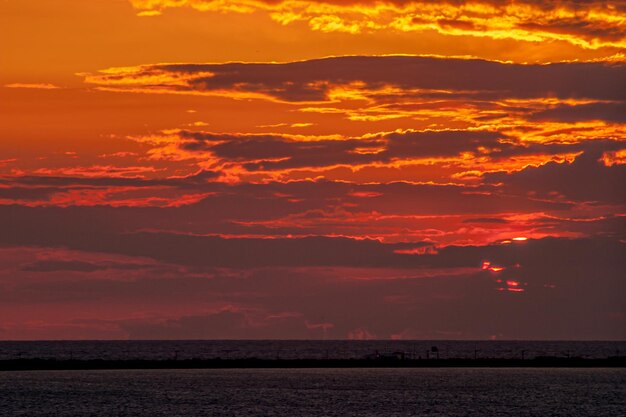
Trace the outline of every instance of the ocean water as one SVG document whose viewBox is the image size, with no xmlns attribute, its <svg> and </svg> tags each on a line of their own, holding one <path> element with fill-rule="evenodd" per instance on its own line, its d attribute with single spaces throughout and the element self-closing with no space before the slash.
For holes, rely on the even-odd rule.
<svg viewBox="0 0 626 417">
<path fill-rule="evenodd" d="M 45 371 L 0 373 L 0 415 L 5 416 L 249 416 L 368 416 L 375 417 L 398 416 L 525 416 L 618 417 L 626 415 L 626 369 L 476 369 L 383 369 L 157 370 L 89 371 Z"/>
<path fill-rule="evenodd" d="M 253 340 L 249 341 L 56 341 L 0 342 L 0 360 L 24 358 L 67 359 L 193 359 L 231 358 L 300 359 L 335 358 L 339 359 L 360 358 L 377 351 L 382 352 L 404 351 L 408 357 L 426 357 L 434 346 L 438 347 L 440 358 L 514 358 L 544 356 L 598 358 L 605 358 L 611 356 L 626 355 L 626 341 L 609 342 L 605 341 L 401 341 L 381 340 L 353 341 L 349 340 L 337 341 L 316 341 Z"/>
</svg>

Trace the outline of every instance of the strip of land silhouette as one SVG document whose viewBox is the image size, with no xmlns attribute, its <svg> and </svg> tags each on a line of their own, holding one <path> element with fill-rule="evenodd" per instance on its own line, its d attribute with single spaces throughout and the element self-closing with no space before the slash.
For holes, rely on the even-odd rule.
<svg viewBox="0 0 626 417">
<path fill-rule="evenodd" d="M 468 367 L 503 368 L 512 367 L 561 368 L 571 367 L 582 368 L 606 367 L 617 368 L 626 368 L 626 356 L 618 356 L 595 359 L 576 357 L 559 357 L 545 356 L 531 359 L 518 359 L 486 358 L 468 359 L 464 358 L 436 359 L 412 359 L 390 358 L 358 359 L 259 359 L 255 358 L 239 359 L 182 359 L 146 360 L 137 359 L 119 360 L 103 360 L 99 359 L 87 360 L 70 359 L 66 360 L 44 359 L 13 359 L 0 361 L 0 371 L 55 370 L 112 370 L 135 369 L 250 369 L 273 368 L 411 368 Z"/>
</svg>

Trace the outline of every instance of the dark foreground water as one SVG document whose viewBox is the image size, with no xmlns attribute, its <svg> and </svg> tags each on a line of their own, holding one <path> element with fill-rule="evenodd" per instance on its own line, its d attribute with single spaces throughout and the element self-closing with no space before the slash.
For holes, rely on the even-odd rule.
<svg viewBox="0 0 626 417">
<path fill-rule="evenodd" d="M 24 358 L 61 359 L 109 359 L 113 360 L 136 359 L 211 359 L 215 358 L 230 359 L 247 358 L 274 359 L 278 357 L 282 359 L 319 359 L 323 358 L 340 359 L 361 358 L 376 351 L 383 352 L 401 351 L 406 353 L 407 357 L 424 358 L 428 355 L 435 356 L 431 349 L 435 345 L 441 358 L 519 358 L 523 357 L 529 359 L 538 356 L 601 358 L 626 354 L 626 341 L 410 341 L 368 340 L 364 341 L 342 340 L 322 341 L 318 340 L 300 341 L 289 340 L 211 341 L 177 341 L 43 341 L 21 342 L 0 342 L 0 360 Z"/>
<path fill-rule="evenodd" d="M 537 416 L 597 416 L 618 417 L 626 415 L 626 369 L 477 369 L 288 369 L 256 370 L 177 370 L 0 372 L 0 416 L 286 416 L 290 417 L 313 416 Z"/>
</svg>

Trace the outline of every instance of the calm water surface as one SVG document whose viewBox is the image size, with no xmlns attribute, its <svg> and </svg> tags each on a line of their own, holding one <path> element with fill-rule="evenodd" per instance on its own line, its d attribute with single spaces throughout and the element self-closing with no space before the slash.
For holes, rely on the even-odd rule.
<svg viewBox="0 0 626 417">
<path fill-rule="evenodd" d="M 0 372 L 0 416 L 290 416 L 373 416 L 597 416 L 618 417 L 626 415 L 626 370 L 620 369 L 274 369 L 270 370 L 157 370 Z"/>
</svg>

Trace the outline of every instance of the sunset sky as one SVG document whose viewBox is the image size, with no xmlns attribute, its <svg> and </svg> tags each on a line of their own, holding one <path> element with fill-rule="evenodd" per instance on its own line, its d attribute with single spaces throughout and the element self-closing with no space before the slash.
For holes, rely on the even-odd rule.
<svg viewBox="0 0 626 417">
<path fill-rule="evenodd" d="M 30 339 L 626 339 L 626 1 L 447 0 L 442 2 L 395 0 L 0 0 L 0 340 Z"/>
</svg>

